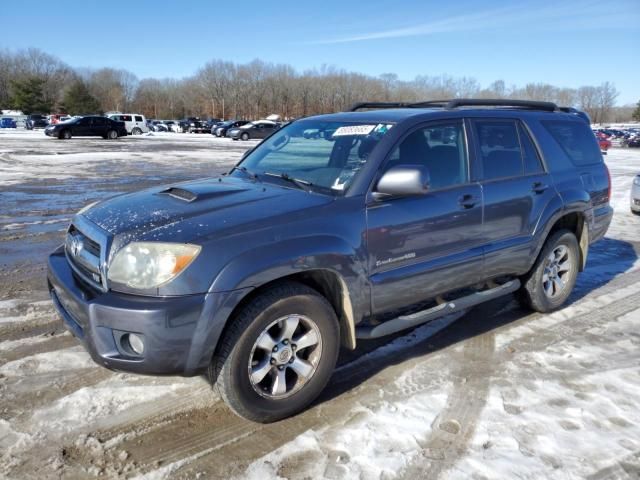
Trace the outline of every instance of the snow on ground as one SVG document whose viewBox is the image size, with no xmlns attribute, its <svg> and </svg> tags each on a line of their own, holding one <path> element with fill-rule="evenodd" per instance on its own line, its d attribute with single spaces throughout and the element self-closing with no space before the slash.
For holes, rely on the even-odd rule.
<svg viewBox="0 0 640 480">
<path fill-rule="evenodd" d="M 256 145 L 255 141 L 240 142 L 225 138 L 218 138 L 208 134 L 179 134 L 159 132 L 148 135 L 124 137 L 114 141 L 91 137 L 79 137 L 68 140 L 60 140 L 48 137 L 41 131 L 30 131 L 22 130 L 10 131 L 0 130 L 0 186 L 7 186 L 40 179 L 50 179 L 61 180 L 73 178 L 92 177 L 98 173 L 102 176 L 117 178 L 125 168 L 140 168 L 139 175 L 150 164 L 160 167 L 173 166 L 178 163 L 186 167 L 212 161 L 232 159 L 239 160 L 242 153 L 249 146 Z"/>
<path fill-rule="evenodd" d="M 594 246 L 568 306 L 550 315 L 523 312 L 510 299 L 481 307 L 465 315 L 442 319 L 377 345 L 361 347 L 365 350 L 340 366 L 320 403 L 295 418 L 261 427 L 231 416 L 203 378 L 157 378 L 110 372 L 94 364 L 84 350 L 60 327 L 50 303 L 14 298 L 0 299 L 0 478 L 138 478 L 152 480 L 168 478 L 390 478 L 637 478 L 640 464 L 640 218 L 629 213 L 629 193 L 633 176 L 640 171 L 640 151 L 613 149 L 606 158 L 612 175 L 615 216 L 607 238 Z M 237 141 L 225 143 L 206 135 L 162 134 L 114 141 L 76 139 L 66 143 L 40 136 L 41 132 L 1 132 L 0 137 L 0 189 L 55 179 L 64 188 L 85 175 L 116 182 L 132 171 L 116 167 L 135 162 L 143 175 L 175 166 L 176 154 L 185 155 L 184 171 L 191 171 L 198 162 L 220 159 L 231 162 L 242 153 Z M 0 211 L 0 250 L 14 240 L 1 236 L 40 227 L 28 212 L 19 221 Z M 65 223 L 64 197 L 54 226 Z M 20 202 L 36 201 L 38 192 L 19 197 Z M 45 287 L 33 280 L 34 291 Z M 35 236 L 16 241 L 34 242 Z"/>
</svg>

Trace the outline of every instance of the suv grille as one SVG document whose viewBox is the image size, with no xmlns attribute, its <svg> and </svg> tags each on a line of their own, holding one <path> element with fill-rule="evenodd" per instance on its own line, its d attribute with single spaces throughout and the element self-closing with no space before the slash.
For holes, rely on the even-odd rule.
<svg viewBox="0 0 640 480">
<path fill-rule="evenodd" d="M 94 288 L 100 290 L 104 290 L 101 266 L 101 244 L 95 239 L 89 238 L 87 235 L 72 224 L 68 231 L 65 242 L 65 252 L 68 260 L 73 269 L 80 278 Z"/>
</svg>

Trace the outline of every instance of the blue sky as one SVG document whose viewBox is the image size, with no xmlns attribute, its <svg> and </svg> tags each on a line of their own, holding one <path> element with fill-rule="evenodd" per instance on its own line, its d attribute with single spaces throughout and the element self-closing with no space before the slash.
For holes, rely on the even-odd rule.
<svg viewBox="0 0 640 480">
<path fill-rule="evenodd" d="M 474 1 L 326 0 L 313 2 L 262 0 L 213 1 L 119 0 L 58 0 L 54 2 L 2 1 L 0 12 L 0 48 L 14 49 L 36 47 L 53 54 L 75 67 L 111 66 L 130 70 L 139 77 L 181 77 L 191 75 L 208 60 L 219 58 L 242 63 L 257 58 L 270 62 L 287 63 L 299 70 L 328 65 L 374 75 L 392 71 L 407 80 L 419 75 L 471 76 L 486 85 L 497 79 L 505 80 L 507 85 L 541 81 L 569 87 L 613 81 L 620 92 L 619 104 L 640 101 L 640 0 L 602 1 L 541 1 L 501 2 L 492 0 Z"/>
</svg>

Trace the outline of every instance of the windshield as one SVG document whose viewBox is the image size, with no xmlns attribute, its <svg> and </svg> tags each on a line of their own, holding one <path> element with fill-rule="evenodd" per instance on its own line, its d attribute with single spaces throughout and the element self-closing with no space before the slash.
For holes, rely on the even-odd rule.
<svg viewBox="0 0 640 480">
<path fill-rule="evenodd" d="M 357 173 L 367 161 L 371 152 L 380 140 L 393 125 L 389 123 L 367 124 L 361 123 L 303 120 L 291 124 L 278 131 L 261 144 L 242 161 L 241 166 L 249 172 L 271 181 L 279 176 L 297 180 L 322 193 L 337 195 L 346 191 Z M 243 174 L 235 171 L 233 175 Z M 264 178 L 265 173 L 271 174 Z"/>
</svg>

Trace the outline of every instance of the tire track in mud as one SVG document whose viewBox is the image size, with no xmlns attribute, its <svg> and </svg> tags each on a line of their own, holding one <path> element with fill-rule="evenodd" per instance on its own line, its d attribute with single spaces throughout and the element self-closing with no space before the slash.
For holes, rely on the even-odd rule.
<svg viewBox="0 0 640 480">
<path fill-rule="evenodd" d="M 450 374 L 453 379 L 453 388 L 448 395 L 447 406 L 437 416 L 433 422 L 431 432 L 425 440 L 417 441 L 422 450 L 417 461 L 415 461 L 399 474 L 399 478 L 416 479 L 436 479 L 443 472 L 455 464 L 456 460 L 465 452 L 467 444 L 471 441 L 479 418 L 487 401 L 491 379 L 496 367 L 495 358 L 495 344 L 493 332 L 488 332 L 480 336 L 475 336 L 464 343 L 460 353 L 454 351 L 451 356 L 455 358 L 452 362 L 455 366 Z"/>
<path fill-rule="evenodd" d="M 36 343 L 27 343 L 8 350 L 0 350 L 0 367 L 7 363 L 41 353 L 53 352 L 59 350 L 72 347 L 77 345 L 77 340 L 71 335 L 58 334 L 52 337 L 51 334 L 57 332 L 54 330 L 42 334 L 38 337 L 30 336 L 32 338 L 43 340 Z M 2 343 L 0 343 L 0 348 L 2 347 Z"/>
<path fill-rule="evenodd" d="M 19 425 L 27 420 L 33 412 L 69 395 L 82 388 L 93 386 L 112 376 L 112 372 L 102 368 L 97 367 L 84 369 L 74 372 L 51 372 L 34 375 L 27 377 L 8 377 L 0 380 L 0 397 L 2 401 L 0 405 L 0 418 L 11 419 L 12 423 Z"/>
</svg>

